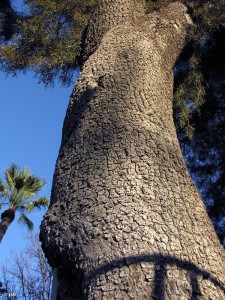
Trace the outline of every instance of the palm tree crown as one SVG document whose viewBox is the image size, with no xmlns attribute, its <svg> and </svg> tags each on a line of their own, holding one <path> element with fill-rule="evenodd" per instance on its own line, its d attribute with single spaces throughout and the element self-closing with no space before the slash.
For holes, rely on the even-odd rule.
<svg viewBox="0 0 225 300">
<path fill-rule="evenodd" d="M 28 229 L 33 229 L 33 225 L 32 221 L 28 218 L 26 214 L 31 212 L 35 209 L 40 209 L 49 205 L 49 201 L 47 198 L 43 197 L 33 200 L 33 198 L 41 189 L 45 184 L 44 180 L 36 176 L 31 174 L 29 170 L 25 168 L 21 169 L 13 163 L 11 166 L 4 171 L 4 181 L 0 179 L 0 208 L 7 205 L 8 209 L 3 212 L 1 216 L 0 229 L 0 242 L 4 235 L 6 230 L 15 217 L 15 212 L 19 210 L 20 216 L 18 222 L 26 225 Z"/>
</svg>

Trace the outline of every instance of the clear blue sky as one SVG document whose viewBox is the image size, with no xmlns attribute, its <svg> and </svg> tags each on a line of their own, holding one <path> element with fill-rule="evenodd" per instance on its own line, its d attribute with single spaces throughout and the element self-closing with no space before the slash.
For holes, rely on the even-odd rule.
<svg viewBox="0 0 225 300">
<path fill-rule="evenodd" d="M 73 87 L 63 88 L 59 85 L 52 88 L 46 88 L 42 85 L 37 83 L 37 80 L 33 78 L 31 74 L 27 75 L 22 75 L 15 78 L 7 77 L 6 80 L 4 74 L 0 72 L 0 109 L 1 113 L 0 122 L 1 136 L 0 159 L 0 176 L 2 179 L 4 169 L 13 162 L 22 167 L 27 167 L 36 175 L 45 179 L 48 183 L 38 195 L 50 197 L 51 186 L 55 163 L 61 139 L 61 133 L 63 121 L 71 92 Z M 3 239 L 0 245 L 0 265 L 11 251 L 18 251 L 23 248 L 26 242 L 23 236 L 27 235 L 27 230 L 23 228 L 14 220 Z M 43 212 L 38 212 L 29 216 L 35 224 L 35 230 L 38 230 L 41 220 L 43 216 Z"/>
</svg>

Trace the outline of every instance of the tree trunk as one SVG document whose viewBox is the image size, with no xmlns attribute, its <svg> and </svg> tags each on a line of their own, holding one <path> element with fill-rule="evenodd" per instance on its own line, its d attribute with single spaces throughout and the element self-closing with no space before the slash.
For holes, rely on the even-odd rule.
<svg viewBox="0 0 225 300">
<path fill-rule="evenodd" d="M 71 99 L 64 125 L 62 143 L 55 172 L 52 193 L 51 205 L 42 224 L 41 235 L 44 249 L 50 262 L 57 270 L 58 290 L 56 299 L 159 299 L 225 299 L 225 290 L 224 253 L 198 193 L 187 171 L 179 146 L 173 121 L 173 66 L 184 45 L 186 33 L 190 20 L 183 5 L 177 2 L 170 5 L 159 13 L 144 15 L 144 0 L 105 0 L 90 22 L 86 43 L 86 60 Z"/>
<path fill-rule="evenodd" d="M 6 210 L 1 214 L 0 231 L 0 242 L 1 242 L 9 226 L 15 218 L 15 210 L 12 208 L 10 208 Z"/>
</svg>

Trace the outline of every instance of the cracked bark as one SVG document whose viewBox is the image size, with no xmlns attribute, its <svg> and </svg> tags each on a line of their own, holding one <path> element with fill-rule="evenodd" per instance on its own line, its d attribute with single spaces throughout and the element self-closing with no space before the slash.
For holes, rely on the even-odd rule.
<svg viewBox="0 0 225 300">
<path fill-rule="evenodd" d="M 144 0 L 105 0 L 90 22 L 86 43 L 86 60 L 71 98 L 64 124 L 62 142 L 55 171 L 50 208 L 45 217 L 41 227 L 41 236 L 43 247 L 51 265 L 57 270 L 58 286 L 56 299 L 64 300 L 85 299 L 225 299 L 225 292 L 224 252 L 208 217 L 201 199 L 187 171 L 179 146 L 173 121 L 173 66 L 184 45 L 187 28 L 189 21 L 185 6 L 178 2 L 172 4 L 159 13 L 144 15 Z"/>
</svg>

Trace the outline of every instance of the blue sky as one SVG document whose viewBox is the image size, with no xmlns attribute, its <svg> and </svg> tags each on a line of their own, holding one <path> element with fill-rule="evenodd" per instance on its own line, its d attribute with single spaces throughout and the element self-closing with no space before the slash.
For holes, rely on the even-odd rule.
<svg viewBox="0 0 225 300">
<path fill-rule="evenodd" d="M 42 85 L 37 83 L 36 79 L 32 77 L 32 74 L 19 76 L 14 78 L 10 77 L 5 78 L 4 74 L 0 72 L 0 106 L 1 116 L 0 120 L 1 136 L 0 161 L 0 176 L 2 179 L 4 169 L 13 162 L 22 167 L 27 167 L 36 175 L 45 179 L 47 183 L 38 196 L 45 196 L 50 197 L 52 178 L 55 164 L 61 139 L 61 133 L 63 121 L 71 92 L 73 87 L 65 88 L 58 85 L 53 88 L 46 88 Z M 14 220 L 3 239 L 0 245 L 0 265 L 12 251 L 16 252 L 24 248 L 26 242 L 24 238 L 27 234 L 27 230 L 19 225 Z M 44 213 L 38 211 L 30 216 L 35 225 L 35 230 L 37 231 Z"/>
</svg>

